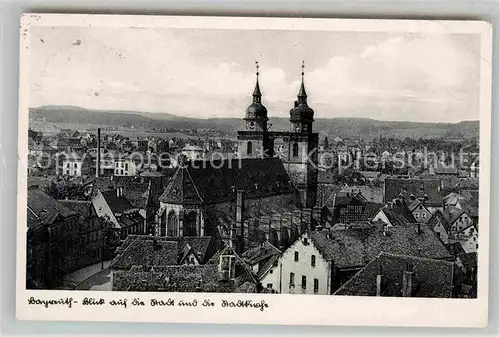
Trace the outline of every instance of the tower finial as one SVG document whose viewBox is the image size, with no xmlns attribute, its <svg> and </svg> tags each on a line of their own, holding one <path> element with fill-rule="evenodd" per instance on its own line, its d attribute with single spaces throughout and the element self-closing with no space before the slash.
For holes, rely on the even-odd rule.
<svg viewBox="0 0 500 337">
<path fill-rule="evenodd" d="M 259 73 L 259 65 L 258 61 L 255 61 L 256 69 L 256 75 L 258 79 Z"/>
<path fill-rule="evenodd" d="M 301 73 L 302 79 L 303 81 L 304 74 L 305 64 L 303 59 L 301 67 Z"/>
</svg>

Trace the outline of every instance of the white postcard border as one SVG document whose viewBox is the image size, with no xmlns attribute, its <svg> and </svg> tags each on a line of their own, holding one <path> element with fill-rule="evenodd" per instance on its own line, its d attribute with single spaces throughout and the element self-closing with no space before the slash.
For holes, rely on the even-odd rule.
<svg viewBox="0 0 500 337">
<path fill-rule="evenodd" d="M 98 15 L 70 14 L 28 14 L 21 16 L 20 39 L 20 76 L 17 217 L 16 317 L 22 320 L 145 322 L 311 325 L 421 326 L 450 327 L 483 327 L 487 325 L 488 315 L 488 293 L 490 194 L 492 44 L 492 26 L 484 21 L 452 21 L 321 19 L 166 16 Z M 453 33 L 481 34 L 480 142 L 480 207 L 479 211 L 480 243 L 478 254 L 478 299 L 447 299 L 391 298 L 268 294 L 153 293 L 25 290 L 26 270 L 26 237 L 27 165 L 29 81 L 29 33 L 32 26 L 89 26 L 228 29 L 303 30 L 413 32 L 448 34 Z M 114 299 L 127 298 L 128 307 L 90 306 L 79 306 L 84 297 L 103 298 L 108 302 Z M 180 301 L 198 300 L 198 307 L 150 307 L 151 298 L 166 300 L 170 298 Z M 41 299 L 71 298 L 80 303 L 69 306 L 35 306 L 28 304 L 31 297 Z M 267 302 L 268 308 L 231 308 L 221 306 L 224 301 L 250 300 L 256 303 Z M 144 301 L 145 306 L 131 306 L 134 297 Z M 204 307 L 200 304 L 207 298 L 214 303 L 214 307 Z"/>
</svg>

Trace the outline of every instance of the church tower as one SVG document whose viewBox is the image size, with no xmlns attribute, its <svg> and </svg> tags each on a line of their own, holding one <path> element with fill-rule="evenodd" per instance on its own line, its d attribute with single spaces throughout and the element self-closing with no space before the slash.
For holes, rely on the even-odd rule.
<svg viewBox="0 0 500 337">
<path fill-rule="evenodd" d="M 294 184 L 299 191 L 302 203 L 304 207 L 311 208 L 315 206 L 317 193 L 318 159 L 318 148 L 319 138 L 317 133 L 312 133 L 312 126 L 314 119 L 314 110 L 308 106 L 304 80 L 304 62 L 302 62 L 301 77 L 301 83 L 298 95 L 293 107 L 290 111 L 291 133 L 290 131 L 284 141 L 287 152 L 284 158 L 284 164 Z"/>
<path fill-rule="evenodd" d="M 238 154 L 240 158 L 264 158 L 273 156 L 272 146 L 268 131 L 268 124 L 267 109 L 262 103 L 262 96 L 259 83 L 259 65 L 256 60 L 256 84 L 252 95 L 253 97 L 252 102 L 247 108 L 244 120 L 245 122 L 245 131 L 238 131 Z"/>
</svg>

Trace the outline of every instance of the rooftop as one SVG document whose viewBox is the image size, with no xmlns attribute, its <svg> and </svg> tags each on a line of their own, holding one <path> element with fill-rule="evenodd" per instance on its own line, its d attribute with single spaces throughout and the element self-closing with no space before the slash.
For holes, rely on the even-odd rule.
<svg viewBox="0 0 500 337">
<path fill-rule="evenodd" d="M 450 262 L 404 255 L 397 255 L 385 253 L 381 253 L 337 290 L 333 295 L 368 296 L 376 296 L 377 286 L 377 276 L 381 271 L 382 279 L 381 296 L 392 297 L 398 297 L 402 296 L 403 273 L 404 273 L 408 264 L 413 265 L 412 286 L 412 297 L 439 298 L 452 298 L 453 283 L 454 263 Z"/>
</svg>

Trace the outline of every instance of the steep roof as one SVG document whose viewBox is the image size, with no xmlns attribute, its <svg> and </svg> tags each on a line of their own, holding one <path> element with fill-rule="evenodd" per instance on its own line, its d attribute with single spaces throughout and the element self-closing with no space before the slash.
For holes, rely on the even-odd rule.
<svg viewBox="0 0 500 337">
<path fill-rule="evenodd" d="M 357 267 L 366 265 L 381 252 L 430 258 L 443 259 L 451 258 L 451 256 L 446 248 L 439 240 L 431 229 L 423 225 L 420 226 L 420 234 L 417 233 L 416 226 L 411 226 L 393 227 L 387 230 L 387 234 L 384 236 L 384 226 L 374 225 L 368 228 L 337 230 L 331 231 L 329 235 L 327 231 L 315 232 L 310 233 L 311 238 L 315 245 L 326 260 L 332 260 L 335 266 L 341 268 Z"/>
<path fill-rule="evenodd" d="M 117 248 L 116 253 L 119 254 L 123 253 L 133 242 L 138 241 L 150 241 L 154 238 L 161 241 L 168 241 L 177 243 L 178 255 L 180 256 L 184 249 L 186 245 L 189 245 L 201 263 L 205 263 L 211 257 L 214 252 L 214 243 L 212 237 L 208 236 L 198 237 L 154 237 L 143 235 L 128 235 L 126 239 L 121 246 Z"/>
<path fill-rule="evenodd" d="M 236 199 L 236 190 L 244 190 L 246 198 L 260 197 L 277 194 L 292 193 L 295 189 L 290 182 L 290 178 L 279 158 L 258 159 L 248 158 L 217 161 L 201 161 L 189 162 L 178 169 L 168 186 L 160 198 L 160 202 L 180 204 L 195 204 L 227 201 Z"/>
<path fill-rule="evenodd" d="M 93 209 L 91 201 L 71 200 L 60 200 L 61 203 L 74 211 L 79 214 L 79 215 L 85 219 L 92 217 L 93 214 L 92 209 Z"/>
<path fill-rule="evenodd" d="M 441 205 L 443 196 L 441 189 L 441 181 L 436 179 L 408 179 L 386 178 L 384 185 L 384 197 L 386 202 L 388 202 L 399 197 L 401 193 L 406 200 L 408 200 L 412 194 L 416 198 L 420 198 L 427 197 L 426 205 Z"/>
<path fill-rule="evenodd" d="M 113 291 L 165 291 L 188 292 L 229 292 L 244 291 L 249 285 L 239 288 L 247 282 L 258 284 L 248 267 L 234 251 L 231 247 L 226 247 L 210 260 L 211 262 L 204 265 L 187 265 L 155 266 L 145 268 L 144 266 L 134 266 L 129 271 L 115 272 L 113 278 Z M 218 262 L 220 255 L 227 255 L 235 255 L 235 279 L 228 281 L 221 280 L 218 268 Z"/>
<path fill-rule="evenodd" d="M 398 199 L 397 199 L 389 205 L 391 206 L 387 206 L 381 209 L 384 213 L 388 219 L 390 223 L 394 226 L 403 226 L 417 222 L 410 210 L 406 205 L 406 204 Z"/>
<path fill-rule="evenodd" d="M 242 253 L 241 256 L 246 263 L 251 266 L 264 260 L 272 256 L 281 254 L 281 251 L 273 245 L 267 241 L 264 242 L 257 246 Z"/>
<path fill-rule="evenodd" d="M 122 196 L 118 197 L 117 192 L 116 190 L 110 190 L 106 191 L 101 192 L 103 196 L 113 213 L 118 214 L 116 213 L 122 214 L 128 211 L 135 209 L 135 208 L 125 196 Z"/>
<path fill-rule="evenodd" d="M 441 210 L 437 210 L 431 217 L 428 221 L 427 224 L 433 227 L 436 226 L 439 222 L 443 226 L 446 231 L 448 232 L 450 231 L 450 227 L 451 225 L 446 217 Z"/>
<path fill-rule="evenodd" d="M 41 190 L 33 188 L 34 189 L 28 189 L 27 203 L 28 221 L 28 227 L 34 229 L 40 226 L 50 225 L 59 217 L 63 219 L 79 215 L 77 213 Z"/>
<path fill-rule="evenodd" d="M 159 240 L 153 237 L 149 237 L 149 240 L 135 240 L 128 245 L 128 247 L 111 262 L 109 268 L 114 269 L 129 269 L 135 265 L 145 265 L 149 266 L 164 265 L 176 265 L 178 262 L 178 244 L 174 241 Z"/>
<path fill-rule="evenodd" d="M 376 296 L 377 286 L 376 279 L 381 269 L 382 281 L 381 296 L 396 297 L 402 296 L 402 288 L 403 274 L 408 264 L 413 265 L 413 277 L 412 282 L 413 286 L 412 297 L 437 298 L 450 298 L 452 295 L 454 266 L 452 262 L 402 255 L 396 255 L 385 253 L 381 253 L 337 290 L 333 295 L 370 296 Z"/>
</svg>

